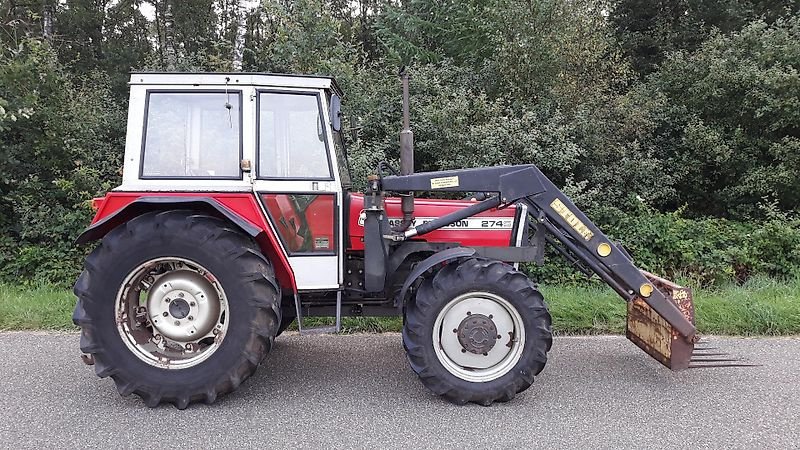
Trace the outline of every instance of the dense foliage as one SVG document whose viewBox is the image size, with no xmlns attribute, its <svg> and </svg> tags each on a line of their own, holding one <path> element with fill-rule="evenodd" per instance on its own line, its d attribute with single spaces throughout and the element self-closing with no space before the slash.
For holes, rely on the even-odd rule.
<svg viewBox="0 0 800 450">
<path fill-rule="evenodd" d="M 755 274 L 795 276 L 800 270 L 800 5 L 796 2 L 677 0 L 490 0 L 486 1 L 376 0 L 264 0 L 258 5 L 240 0 L 49 0 L 25 3 L 0 0 L 0 279 L 70 283 L 85 252 L 71 243 L 92 215 L 87 200 L 119 182 L 125 125 L 127 71 L 132 70 L 176 70 L 297 72 L 335 75 L 345 91 L 346 129 L 354 178 L 362 181 L 380 160 L 396 161 L 400 110 L 397 69 L 407 64 L 412 70 L 412 111 L 419 170 L 535 162 L 610 234 L 623 241 L 645 267 L 670 275 L 679 274 L 708 284 L 731 279 L 742 281 Z M 559 264 L 535 270 L 545 281 L 575 278 Z"/>
</svg>

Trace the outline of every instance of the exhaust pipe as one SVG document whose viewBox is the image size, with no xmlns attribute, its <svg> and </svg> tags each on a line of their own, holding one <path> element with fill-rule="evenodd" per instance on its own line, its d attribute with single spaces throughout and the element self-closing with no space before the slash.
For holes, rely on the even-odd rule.
<svg viewBox="0 0 800 450">
<path fill-rule="evenodd" d="M 410 128 L 409 105 L 409 75 L 405 66 L 400 69 L 400 76 L 403 92 L 402 104 L 403 112 L 403 128 L 400 134 L 400 169 L 401 175 L 409 175 L 414 173 L 414 152 L 413 133 Z M 397 232 L 403 232 L 413 225 L 414 203 L 413 191 L 402 194 L 401 209 L 403 215 L 401 223 L 393 230 Z"/>
</svg>

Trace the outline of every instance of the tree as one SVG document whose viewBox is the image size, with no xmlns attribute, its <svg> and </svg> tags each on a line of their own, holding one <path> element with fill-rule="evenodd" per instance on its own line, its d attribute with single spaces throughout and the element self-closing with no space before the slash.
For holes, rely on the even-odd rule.
<svg viewBox="0 0 800 450">
<path fill-rule="evenodd" d="M 694 51 L 715 30 L 722 33 L 729 33 L 740 29 L 751 20 L 755 18 L 763 18 L 768 24 L 780 17 L 797 14 L 800 9 L 800 3 L 795 1 L 779 2 L 742 0 L 619 0 L 611 9 L 610 19 L 615 28 L 616 36 L 631 59 L 634 69 L 641 75 L 651 74 L 665 58 L 668 53 L 679 50 Z"/>
<path fill-rule="evenodd" d="M 658 108 L 650 113 L 658 116 L 657 126 L 648 140 L 665 164 L 665 169 L 674 176 L 677 189 L 676 202 L 665 206 L 673 208 L 685 203 L 698 214 L 741 217 L 758 213 L 757 204 L 765 198 L 774 199 L 782 209 L 797 209 L 800 204 L 800 77 L 800 16 L 778 20 L 771 25 L 759 20 L 734 33 L 727 35 L 717 32 L 694 52 L 681 51 L 670 55 L 662 65 L 634 95 L 638 97 L 659 98 Z"/>
</svg>

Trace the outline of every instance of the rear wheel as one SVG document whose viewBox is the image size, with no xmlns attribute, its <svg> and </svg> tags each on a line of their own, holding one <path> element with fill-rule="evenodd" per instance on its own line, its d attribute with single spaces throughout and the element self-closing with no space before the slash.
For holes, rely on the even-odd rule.
<svg viewBox="0 0 800 450">
<path fill-rule="evenodd" d="M 260 253 L 254 242 L 219 219 L 186 211 L 170 211 L 142 215 L 111 231 L 87 258 L 84 270 L 75 286 L 75 294 L 79 297 L 72 320 L 81 328 L 81 350 L 94 358 L 96 375 L 112 377 L 121 395 L 138 394 L 150 408 L 167 401 L 182 409 L 196 401 L 214 402 L 217 397 L 235 389 L 251 375 L 270 349 L 281 319 L 279 304 L 280 295 L 270 263 Z"/>
<path fill-rule="evenodd" d="M 276 336 L 278 336 L 288 329 L 295 320 L 296 319 L 295 315 L 291 315 L 285 314 L 283 316 Z"/>
<path fill-rule="evenodd" d="M 429 389 L 455 403 L 461 404 L 471 402 L 488 405 L 496 401 L 508 401 L 531 385 L 535 376 L 544 368 L 552 341 L 551 320 L 542 296 L 528 277 L 502 262 L 473 258 L 447 265 L 421 284 L 412 303 L 407 306 L 403 334 L 403 340 L 411 367 Z"/>
</svg>

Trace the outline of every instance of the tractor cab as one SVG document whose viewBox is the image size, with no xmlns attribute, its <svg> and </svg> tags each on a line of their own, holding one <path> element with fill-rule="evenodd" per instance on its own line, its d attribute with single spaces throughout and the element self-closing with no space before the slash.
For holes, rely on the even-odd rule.
<svg viewBox="0 0 800 450">
<path fill-rule="evenodd" d="M 341 91 L 332 77 L 259 74 L 135 73 L 130 78 L 130 99 L 123 181 L 116 191 L 139 192 L 211 192 L 216 193 L 255 192 L 287 258 L 298 290 L 337 290 L 341 283 L 343 269 L 338 256 L 343 253 L 342 220 L 339 205 L 343 205 L 343 189 L 351 184 L 338 128 Z"/>
</svg>

